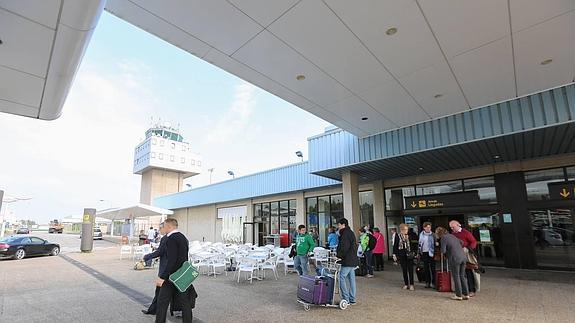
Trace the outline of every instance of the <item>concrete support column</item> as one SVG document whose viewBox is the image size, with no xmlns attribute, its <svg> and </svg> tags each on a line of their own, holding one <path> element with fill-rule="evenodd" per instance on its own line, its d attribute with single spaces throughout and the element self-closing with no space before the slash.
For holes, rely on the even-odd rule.
<svg viewBox="0 0 575 323">
<path fill-rule="evenodd" d="M 297 204 L 296 211 L 296 225 L 295 223 L 296 229 L 299 224 L 306 224 L 306 205 L 304 196 L 304 192 L 299 192 L 297 195 L 296 200 Z"/>
<path fill-rule="evenodd" d="M 244 241 L 246 241 L 246 243 L 250 243 L 255 244 L 254 237 L 254 232 L 256 228 L 252 225 L 248 225 L 243 227 L 245 228 L 243 235 L 244 233 L 245 237 L 244 235 Z M 247 203 L 246 218 L 247 219 L 243 222 L 253 222 L 254 218 L 254 211 L 253 200 L 249 199 L 251 200 Z"/>
<path fill-rule="evenodd" d="M 359 189 L 358 178 L 357 174 L 350 171 L 346 171 L 342 174 L 343 190 L 344 212 L 344 216 L 349 222 L 351 228 L 354 232 L 360 228 L 361 224 L 360 214 L 359 195 Z"/>
</svg>

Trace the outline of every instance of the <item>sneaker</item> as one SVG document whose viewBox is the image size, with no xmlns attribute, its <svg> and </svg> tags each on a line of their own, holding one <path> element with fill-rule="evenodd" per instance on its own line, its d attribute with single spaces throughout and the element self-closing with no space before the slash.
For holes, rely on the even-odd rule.
<svg viewBox="0 0 575 323">
<path fill-rule="evenodd" d="M 357 305 L 357 302 L 349 302 L 349 305 L 353 305 L 351 306 L 356 305 Z"/>
<path fill-rule="evenodd" d="M 471 298 L 467 295 L 463 295 L 462 298 L 464 300 L 468 300 Z"/>
<path fill-rule="evenodd" d="M 371 274 L 369 274 L 365 276 L 368 278 L 372 278 L 375 276 Z"/>
<path fill-rule="evenodd" d="M 471 292 L 470 292 L 468 296 L 470 297 L 474 297 L 475 295 L 475 293 Z"/>
<path fill-rule="evenodd" d="M 457 300 L 459 301 L 463 300 L 463 298 L 459 296 L 455 295 L 451 296 L 452 301 L 453 300 Z"/>
<path fill-rule="evenodd" d="M 407 290 L 408 288 L 407 284 L 406 286 L 405 284 L 403 287 L 404 290 Z"/>
<path fill-rule="evenodd" d="M 409 288 L 410 291 L 414 291 L 415 290 L 413 285 L 412 284 Z"/>
</svg>

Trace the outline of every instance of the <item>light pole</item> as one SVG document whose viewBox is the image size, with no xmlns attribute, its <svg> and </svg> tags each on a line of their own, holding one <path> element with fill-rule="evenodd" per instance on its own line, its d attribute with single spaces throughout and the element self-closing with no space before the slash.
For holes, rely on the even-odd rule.
<svg viewBox="0 0 575 323">
<path fill-rule="evenodd" d="M 229 170 L 228 173 L 228 174 L 234 178 L 235 180 L 235 173 L 233 171 Z"/>
<path fill-rule="evenodd" d="M 212 182 L 212 175 L 214 168 L 210 168 L 209 170 L 208 168 L 209 176 L 209 184 L 213 183 Z"/>
<path fill-rule="evenodd" d="M 301 162 L 303 162 L 303 153 L 300 151 L 296 151 L 295 153 L 297 157 L 301 158 Z"/>
</svg>

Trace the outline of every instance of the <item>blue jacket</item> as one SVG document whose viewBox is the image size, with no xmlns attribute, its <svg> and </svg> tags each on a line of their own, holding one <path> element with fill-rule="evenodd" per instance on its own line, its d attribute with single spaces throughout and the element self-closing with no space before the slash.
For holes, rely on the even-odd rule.
<svg viewBox="0 0 575 323">
<path fill-rule="evenodd" d="M 144 256 L 144 261 L 148 261 L 148 260 L 160 257 L 159 266 L 159 273 L 161 273 L 165 268 L 167 264 L 166 242 L 167 236 L 168 235 L 164 235 L 160 241 L 159 247 L 153 252 Z"/>
<path fill-rule="evenodd" d="M 336 233 L 334 232 L 333 232 L 328 235 L 328 243 L 330 248 L 332 248 L 337 247 L 338 243 L 338 237 Z"/>
<path fill-rule="evenodd" d="M 431 232 L 429 236 L 425 235 L 424 232 L 426 231 L 421 231 L 419 235 L 419 243 L 418 241 L 419 248 L 419 252 L 423 254 L 423 244 L 425 239 L 430 239 L 428 240 L 429 244 L 429 251 L 428 253 L 430 257 L 434 257 L 434 250 L 436 239 L 435 240 L 435 235 Z"/>
</svg>

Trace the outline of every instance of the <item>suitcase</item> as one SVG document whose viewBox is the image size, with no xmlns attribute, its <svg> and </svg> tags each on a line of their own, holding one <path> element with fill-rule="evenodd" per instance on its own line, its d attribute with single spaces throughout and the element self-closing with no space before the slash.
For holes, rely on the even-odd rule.
<svg viewBox="0 0 575 323">
<path fill-rule="evenodd" d="M 448 270 L 446 271 L 443 270 L 443 255 L 441 255 L 441 270 L 437 272 L 436 273 L 435 281 L 436 283 L 436 287 L 439 292 L 450 292 L 452 291 L 451 284 L 451 274 Z M 448 267 L 448 264 L 445 266 Z"/>
<path fill-rule="evenodd" d="M 299 279 L 298 288 L 298 293 L 297 295 L 299 299 L 307 303 L 318 305 L 322 305 L 327 304 L 328 296 L 328 282 L 321 278 L 317 278 L 313 276 L 305 276 L 301 275 Z"/>
<path fill-rule="evenodd" d="M 355 276 L 365 276 L 367 273 L 366 263 L 366 259 L 365 257 L 361 257 L 360 259 L 359 257 L 359 267 L 355 269 Z"/>
<path fill-rule="evenodd" d="M 415 271 L 416 271 L 417 278 L 419 283 L 423 282 L 424 280 L 424 274 L 423 267 L 417 266 Z"/>
<path fill-rule="evenodd" d="M 335 285 L 335 280 L 333 276 L 331 275 L 325 275 L 321 277 L 320 277 L 326 284 L 326 292 L 325 303 L 327 304 L 331 304 L 333 300 L 334 291 Z"/>
</svg>

